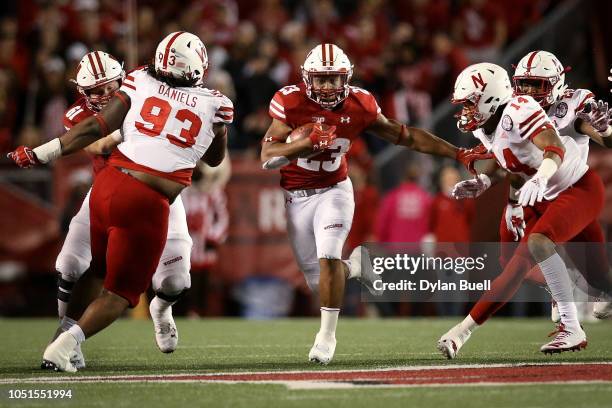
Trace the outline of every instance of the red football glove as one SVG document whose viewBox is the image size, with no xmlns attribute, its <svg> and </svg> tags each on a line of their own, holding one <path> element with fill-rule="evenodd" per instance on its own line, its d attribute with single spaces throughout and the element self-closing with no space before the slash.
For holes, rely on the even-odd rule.
<svg viewBox="0 0 612 408">
<path fill-rule="evenodd" d="M 456 160 L 463 164 L 468 171 L 473 174 L 476 174 L 476 171 L 474 167 L 476 161 L 485 160 L 489 159 L 494 158 L 494 154 L 486 151 L 487 150 L 483 144 L 479 144 L 479 145 L 471 149 L 460 148 L 457 153 Z"/>
<path fill-rule="evenodd" d="M 18 146 L 14 151 L 7 154 L 7 157 L 14 161 L 19 167 L 24 168 L 29 168 L 41 163 L 38 159 L 32 149 L 26 146 Z"/>
<path fill-rule="evenodd" d="M 337 136 L 335 133 L 336 127 L 334 126 L 329 127 L 325 132 L 320 124 L 315 124 L 313 127 L 309 137 L 313 145 L 313 151 L 323 150 L 331 146 L 331 145 Z"/>
</svg>

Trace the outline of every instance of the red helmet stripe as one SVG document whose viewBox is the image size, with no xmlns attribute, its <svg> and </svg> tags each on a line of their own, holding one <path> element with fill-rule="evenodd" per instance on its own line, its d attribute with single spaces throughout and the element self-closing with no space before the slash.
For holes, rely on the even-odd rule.
<svg viewBox="0 0 612 408">
<path fill-rule="evenodd" d="M 531 70 L 533 61 L 538 52 L 539 51 L 534 51 L 530 56 L 527 62 L 527 72 L 531 72 L 529 71 Z"/>
<path fill-rule="evenodd" d="M 87 55 L 90 63 L 91 68 L 92 67 L 95 80 L 97 80 L 99 74 L 94 61 L 92 57 L 92 53 L 90 53 Z"/>
<path fill-rule="evenodd" d="M 185 33 L 183 31 L 179 31 L 172 36 L 168 42 L 168 43 L 164 52 L 163 63 L 163 68 L 167 68 L 167 63 L 169 55 L 169 52 L 173 43 L 176 39 L 179 36 L 183 33 Z"/>
<path fill-rule="evenodd" d="M 334 58 L 333 55 L 333 46 L 332 44 L 328 44 L 329 48 L 329 57 L 330 65 L 333 65 Z"/>
<path fill-rule="evenodd" d="M 98 51 L 95 51 L 94 54 L 98 63 L 99 67 L 99 71 L 101 76 L 104 77 L 106 77 L 106 73 L 102 64 L 102 62 Z"/>
<path fill-rule="evenodd" d="M 327 56 L 326 45 L 328 44 L 322 44 L 322 58 L 323 66 L 326 66 L 327 64 Z"/>
</svg>

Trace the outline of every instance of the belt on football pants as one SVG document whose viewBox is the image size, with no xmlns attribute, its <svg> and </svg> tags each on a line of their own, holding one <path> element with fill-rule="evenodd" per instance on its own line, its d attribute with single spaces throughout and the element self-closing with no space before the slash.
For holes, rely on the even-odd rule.
<svg viewBox="0 0 612 408">
<path fill-rule="evenodd" d="M 316 189 L 293 190 L 285 190 L 291 197 L 298 198 L 309 197 L 314 195 L 323 193 L 330 190 L 336 186 L 336 184 L 335 184 L 328 187 Z"/>
</svg>

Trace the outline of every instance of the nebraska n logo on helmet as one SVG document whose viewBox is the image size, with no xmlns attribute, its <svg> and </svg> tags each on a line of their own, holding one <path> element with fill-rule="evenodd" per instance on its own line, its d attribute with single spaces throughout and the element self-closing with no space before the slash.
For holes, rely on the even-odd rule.
<svg viewBox="0 0 612 408">
<path fill-rule="evenodd" d="M 309 52 L 304 63 L 301 67 L 303 80 L 306 86 L 306 93 L 309 98 L 324 108 L 328 109 L 332 109 L 348 97 L 350 89 L 349 84 L 353 71 L 353 66 L 343 50 L 334 44 L 326 43 L 318 45 Z"/>
<path fill-rule="evenodd" d="M 452 103 L 463 105 L 461 112 L 456 115 L 458 119 L 457 125 L 460 130 L 466 132 L 475 130 L 484 124 L 496 111 L 502 105 L 508 102 L 512 96 L 512 89 L 507 72 L 500 66 L 490 63 L 478 63 L 468 67 L 461 72 L 455 83 L 452 99 Z"/>
<path fill-rule="evenodd" d="M 565 73 L 572 69 L 569 67 L 564 68 L 554 54 L 544 51 L 539 50 L 530 52 L 521 59 L 515 68 L 515 72 L 513 76 L 514 88 L 515 95 L 528 95 L 532 97 L 544 107 L 550 106 L 562 97 L 567 87 L 565 83 Z"/>
<path fill-rule="evenodd" d="M 157 45 L 154 68 L 160 75 L 177 79 L 183 79 L 190 83 L 191 86 L 200 85 L 208 68 L 208 59 L 206 49 L 202 41 L 195 35 L 189 32 L 179 31 L 168 35 Z"/>
<path fill-rule="evenodd" d="M 123 64 L 119 62 L 112 56 L 106 52 L 98 51 L 94 51 L 86 54 L 81 60 L 77 68 L 76 79 L 71 81 L 77 84 L 77 89 L 86 99 L 86 105 L 91 109 L 98 112 L 110 99 L 113 95 L 92 95 L 91 91 L 95 88 L 103 86 L 114 81 L 119 81 L 116 88 L 118 89 L 125 76 L 125 72 L 123 69 Z"/>
</svg>

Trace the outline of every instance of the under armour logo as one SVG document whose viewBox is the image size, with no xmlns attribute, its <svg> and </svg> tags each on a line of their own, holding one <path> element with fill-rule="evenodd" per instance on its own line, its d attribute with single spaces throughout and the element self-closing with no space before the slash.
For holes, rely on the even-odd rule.
<svg viewBox="0 0 612 408">
<path fill-rule="evenodd" d="M 351 118 L 347 116 L 345 118 L 344 116 L 340 118 L 340 123 L 350 123 Z"/>
</svg>

